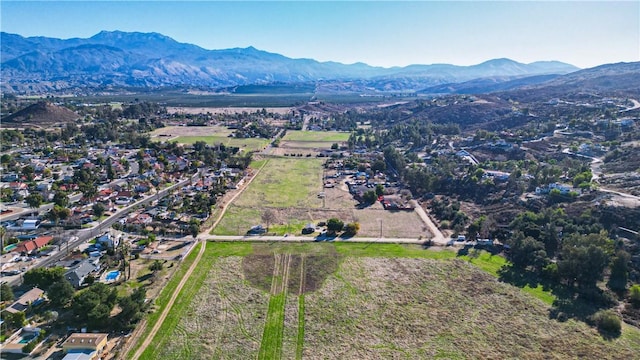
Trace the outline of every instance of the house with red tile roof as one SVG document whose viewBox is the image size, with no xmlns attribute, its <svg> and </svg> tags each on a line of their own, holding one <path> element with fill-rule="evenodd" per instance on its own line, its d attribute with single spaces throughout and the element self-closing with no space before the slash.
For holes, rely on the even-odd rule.
<svg viewBox="0 0 640 360">
<path fill-rule="evenodd" d="M 53 236 L 44 236 L 31 240 L 24 241 L 19 243 L 13 251 L 21 253 L 25 253 L 28 254 L 33 252 L 47 245 L 53 240 Z"/>
</svg>

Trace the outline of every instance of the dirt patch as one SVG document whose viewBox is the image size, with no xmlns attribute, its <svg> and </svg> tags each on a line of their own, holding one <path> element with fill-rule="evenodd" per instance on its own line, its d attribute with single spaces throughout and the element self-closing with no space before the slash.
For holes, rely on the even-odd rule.
<svg viewBox="0 0 640 360">
<path fill-rule="evenodd" d="M 303 359 L 382 359 L 409 358 L 413 359 L 448 358 L 498 359 L 511 358 L 544 359 L 553 354 L 552 358 L 574 358 L 607 359 L 633 357 L 633 346 L 620 340 L 610 342 L 601 338 L 595 330 L 582 323 L 571 321 L 563 323 L 550 319 L 547 305 L 508 284 L 501 283 L 491 276 L 463 261 L 439 261 L 427 259 L 398 259 L 346 258 L 337 273 L 329 277 L 321 289 L 305 297 L 305 341 Z"/>
<path fill-rule="evenodd" d="M 312 292 L 320 288 L 328 276 L 337 270 L 339 262 L 339 257 L 334 248 L 327 248 L 327 252 L 323 254 L 290 254 L 289 270 L 289 274 L 286 286 L 288 293 L 297 294 Z M 254 253 L 245 257 L 242 262 L 243 273 L 246 280 L 253 286 L 267 292 L 271 290 L 276 258 L 273 254 Z"/>
</svg>

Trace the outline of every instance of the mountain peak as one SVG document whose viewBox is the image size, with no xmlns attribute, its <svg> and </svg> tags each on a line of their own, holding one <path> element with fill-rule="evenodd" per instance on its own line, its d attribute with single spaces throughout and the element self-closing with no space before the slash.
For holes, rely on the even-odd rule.
<svg viewBox="0 0 640 360">
<path fill-rule="evenodd" d="M 496 58 L 498 59 L 494 59 L 488 60 L 477 65 L 475 65 L 479 67 L 482 66 L 503 66 L 518 65 L 518 66 L 523 65 L 525 65 L 521 63 L 508 58 Z"/>
</svg>

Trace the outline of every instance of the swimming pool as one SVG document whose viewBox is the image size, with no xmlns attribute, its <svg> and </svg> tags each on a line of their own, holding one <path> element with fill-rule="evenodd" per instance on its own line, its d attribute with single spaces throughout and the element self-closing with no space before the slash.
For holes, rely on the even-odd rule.
<svg viewBox="0 0 640 360">
<path fill-rule="evenodd" d="M 6 251 L 4 252 L 9 252 L 16 248 L 17 246 L 17 244 L 11 244 L 6 246 L 5 246 L 4 250 Z"/>
<path fill-rule="evenodd" d="M 36 337 L 37 337 L 37 334 L 31 334 L 26 336 L 25 336 L 21 338 L 18 342 L 20 344 L 26 344 L 30 342 L 30 341 Z"/>
<path fill-rule="evenodd" d="M 116 281 L 120 274 L 120 271 L 116 270 L 113 271 L 109 271 L 111 272 L 107 273 L 106 278 L 107 281 Z"/>
</svg>

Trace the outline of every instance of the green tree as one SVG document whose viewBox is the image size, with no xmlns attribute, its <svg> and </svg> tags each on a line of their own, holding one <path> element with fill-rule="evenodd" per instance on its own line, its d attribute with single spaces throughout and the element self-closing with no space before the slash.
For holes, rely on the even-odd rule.
<svg viewBox="0 0 640 360">
<path fill-rule="evenodd" d="M 26 165 L 28 166 L 24 166 L 21 170 L 21 175 L 25 177 L 27 180 L 28 181 L 33 181 L 34 179 L 35 173 L 34 168 L 30 165 Z"/>
<path fill-rule="evenodd" d="M 154 273 L 163 269 L 163 264 L 161 261 L 157 260 L 155 260 L 149 267 L 150 270 L 154 272 Z"/>
<path fill-rule="evenodd" d="M 89 326 L 93 328 L 104 328 L 108 326 L 108 319 L 111 311 L 117 300 L 117 289 L 102 283 L 95 283 L 74 296 L 71 307 L 73 314 L 82 322 L 86 321 Z"/>
<path fill-rule="evenodd" d="M 111 180 L 115 179 L 115 173 L 112 167 L 112 164 L 110 159 L 109 158 L 106 162 L 106 174 L 108 179 Z"/>
<path fill-rule="evenodd" d="M 334 233 L 338 232 L 342 230 L 344 226 L 344 222 L 341 220 L 337 218 L 331 218 L 327 220 L 327 228 L 329 232 Z"/>
<path fill-rule="evenodd" d="M 131 295 L 121 298 L 118 303 L 122 311 L 117 315 L 116 319 L 122 327 L 128 327 L 132 323 L 138 321 L 141 317 L 141 313 L 145 308 L 146 290 L 141 287 L 134 290 Z"/>
<path fill-rule="evenodd" d="M 111 311 L 113 307 L 99 302 L 96 306 L 91 309 L 87 315 L 87 323 L 90 328 L 97 329 L 104 329 L 109 327 L 109 320 Z"/>
<path fill-rule="evenodd" d="M 19 328 L 25 325 L 26 321 L 26 316 L 24 312 L 20 311 L 13 313 L 5 312 L 3 315 L 4 319 L 7 323 L 7 325 L 11 328 Z"/>
<path fill-rule="evenodd" d="M 98 219 L 102 217 L 106 211 L 106 207 L 101 203 L 100 202 L 96 202 L 92 207 L 93 215 L 97 217 Z"/>
<path fill-rule="evenodd" d="M 47 295 L 53 307 L 64 308 L 69 304 L 73 298 L 75 291 L 73 287 L 69 282 L 65 280 L 61 280 L 51 284 L 47 290 Z"/>
<path fill-rule="evenodd" d="M 6 283 L 2 283 L 0 286 L 0 301 L 13 301 L 14 299 L 14 294 L 12 290 L 11 286 Z"/>
<path fill-rule="evenodd" d="M 65 268 L 61 267 L 55 267 L 51 268 L 35 268 L 31 269 L 24 273 L 23 280 L 25 284 L 35 286 L 42 289 L 46 289 L 52 284 L 59 281 L 64 281 L 64 273 L 66 272 Z"/>
<path fill-rule="evenodd" d="M 63 191 L 55 191 L 53 201 L 55 205 L 57 205 L 61 207 L 67 207 L 69 203 L 69 199 L 67 193 Z"/>
<path fill-rule="evenodd" d="M 98 193 L 97 187 L 93 182 L 89 182 L 87 183 L 79 183 L 78 185 L 80 192 L 82 192 L 84 198 L 89 199 L 93 199 Z"/>
<path fill-rule="evenodd" d="M 522 269 L 527 269 L 531 267 L 539 272 L 547 265 L 548 261 L 547 255 L 543 243 L 529 236 L 525 237 L 520 233 L 520 235 L 516 234 L 513 238 L 507 241 L 511 248 L 509 257 L 514 267 Z"/>
<path fill-rule="evenodd" d="M 349 223 L 345 225 L 345 229 L 344 234 L 346 236 L 355 236 L 360 229 L 360 224 L 357 222 L 352 222 L 354 223 Z"/>
<path fill-rule="evenodd" d="M 375 191 L 369 190 L 365 192 L 362 197 L 364 203 L 367 204 L 374 204 L 377 198 Z"/>
<path fill-rule="evenodd" d="M 640 308 L 640 284 L 634 284 L 630 289 L 629 293 L 629 297 L 630 301 L 634 307 L 639 308 Z"/>
<path fill-rule="evenodd" d="M 200 229 L 198 224 L 194 223 L 191 223 L 189 226 L 189 232 L 195 239 L 199 233 Z"/>
<path fill-rule="evenodd" d="M 631 257 L 626 251 L 622 250 L 618 250 L 610 266 L 610 275 L 608 283 L 608 287 L 612 290 L 620 293 L 625 292 L 628 280 L 629 264 Z"/>
<path fill-rule="evenodd" d="M 30 208 L 32 208 L 36 209 L 40 207 L 44 200 L 44 199 L 40 193 L 32 192 L 25 199 L 26 202 Z"/>
<path fill-rule="evenodd" d="M 568 285 L 573 286 L 576 284 L 583 288 L 592 288 L 596 286 L 597 281 L 602 279 L 604 271 L 609 264 L 612 243 L 605 231 L 600 233 L 585 235 L 577 234 L 573 234 L 564 239 L 558 262 L 558 274 Z"/>
<path fill-rule="evenodd" d="M 381 173 L 386 171 L 386 164 L 383 159 L 377 159 L 372 163 L 371 168 L 371 169 L 374 173 L 378 172 L 382 172 Z"/>
<path fill-rule="evenodd" d="M 0 226 L 0 253 L 3 253 L 4 251 L 4 238 L 6 235 L 6 229 L 4 226 Z"/>
<path fill-rule="evenodd" d="M 375 189 L 375 193 L 377 197 L 384 195 L 384 186 L 381 184 L 377 184 Z"/>
<path fill-rule="evenodd" d="M 53 209 L 47 214 L 47 218 L 54 222 L 57 226 L 59 220 L 67 219 L 71 212 L 70 209 L 56 205 L 54 205 Z"/>
</svg>

